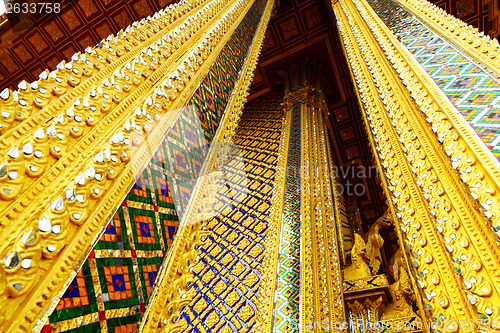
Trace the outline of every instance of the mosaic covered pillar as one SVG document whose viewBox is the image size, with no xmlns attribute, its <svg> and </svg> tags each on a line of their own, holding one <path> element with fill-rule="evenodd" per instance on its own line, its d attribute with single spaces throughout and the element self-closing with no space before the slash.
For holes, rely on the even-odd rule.
<svg viewBox="0 0 500 333">
<path fill-rule="evenodd" d="M 335 176 L 332 170 L 325 121 L 327 111 L 324 93 L 327 83 L 321 72 L 321 64 L 312 59 L 304 59 L 280 72 L 284 83 L 285 93 L 283 101 L 283 110 L 289 126 L 288 154 L 286 158 L 286 176 L 279 246 L 279 257 L 277 263 L 277 281 L 274 296 L 274 306 L 272 332 L 315 332 L 324 331 L 333 332 L 342 331 L 342 324 L 345 320 L 341 267 L 342 257 L 339 227 L 342 223 L 342 219 L 339 215 L 344 208 L 344 203 L 335 191 Z"/>
<path fill-rule="evenodd" d="M 499 206 L 500 172 L 493 145 L 484 145 L 497 134 L 485 124 L 483 129 L 492 134 L 481 138 L 481 124 L 496 107 L 499 91 L 493 88 L 499 84 L 494 78 L 498 73 L 498 62 L 490 62 L 497 57 L 498 43 L 472 31 L 457 20 L 437 10 L 425 1 L 401 1 L 404 7 L 420 16 L 416 18 L 392 1 L 340 0 L 333 5 L 345 52 L 348 58 L 363 114 L 365 124 L 388 198 L 392 201 L 391 209 L 402 248 L 411 267 L 412 274 L 406 281 L 419 295 L 417 303 L 427 321 L 424 328 L 442 331 L 467 331 L 496 329 L 500 316 L 499 299 L 500 255 L 498 236 L 500 216 Z M 429 17 L 421 23 L 426 13 Z"/>
<path fill-rule="evenodd" d="M 178 332 L 194 331 L 207 332 L 316 332 L 320 330 L 341 331 L 344 320 L 344 309 L 337 229 L 334 212 L 334 196 L 329 161 L 325 122 L 325 103 L 320 82 L 312 81 L 310 67 L 316 68 L 307 61 L 292 69 L 293 75 L 288 76 L 285 96 L 273 95 L 265 97 L 245 108 L 230 153 L 221 159 L 219 153 L 214 151 L 210 163 L 204 171 L 205 176 L 199 186 L 175 244 L 169 264 L 161 277 L 162 281 L 143 323 L 144 330 Z"/>
<path fill-rule="evenodd" d="M 0 276 L 0 331 L 11 332 L 31 331 L 60 332 L 75 329 L 88 332 L 134 331 L 154 292 L 156 279 L 173 242 L 179 221 L 183 219 L 199 179 L 212 142 L 225 142 L 233 136 L 253 73 L 273 3 L 264 0 L 248 1 L 186 1 L 171 6 L 130 26 L 82 53 L 75 54 L 70 62 L 62 62 L 54 72 L 42 71 L 39 80 L 30 84 L 21 82 L 17 91 L 5 90 L 0 93 L 0 150 L 5 158 L 0 165 L 0 251 L 1 255 Z M 227 154 L 223 144 L 217 149 Z"/>
</svg>

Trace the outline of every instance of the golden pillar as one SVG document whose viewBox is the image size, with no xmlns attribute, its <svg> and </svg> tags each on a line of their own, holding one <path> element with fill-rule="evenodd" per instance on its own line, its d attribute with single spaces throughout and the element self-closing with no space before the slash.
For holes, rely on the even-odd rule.
<svg viewBox="0 0 500 333">
<path fill-rule="evenodd" d="M 422 312 L 425 327 L 456 332 L 494 329 L 499 318 L 499 270 L 500 266 L 497 230 L 499 215 L 498 206 L 500 177 L 499 168 L 490 152 L 474 133 L 443 93 L 396 38 L 365 0 L 340 0 L 333 5 L 345 52 L 348 58 L 374 155 L 382 175 L 384 188 L 392 203 L 391 209 L 402 248 L 411 267 L 411 279 L 407 281 L 420 296 L 416 299 Z M 468 28 L 463 24 L 424 1 L 401 1 L 405 8 L 422 18 L 440 34 L 447 37 L 492 71 L 498 73 L 498 63 L 492 60 L 497 57 L 498 43 Z"/>
<path fill-rule="evenodd" d="M 155 298 L 143 325 L 145 330 L 167 330 L 171 332 L 182 332 L 194 328 L 202 331 L 215 330 L 221 332 L 278 332 L 284 329 L 294 332 L 340 331 L 345 320 L 341 270 L 333 191 L 324 118 L 326 111 L 321 82 L 315 79 L 316 64 L 305 61 L 284 72 L 286 96 L 274 95 L 254 103 L 243 112 L 241 124 L 235 136 L 233 149 L 240 152 L 242 158 L 226 157 L 214 151 L 175 245 Z"/>
<path fill-rule="evenodd" d="M 182 115 L 185 107 L 242 21 L 250 14 L 255 21 L 255 38 L 249 37 L 251 47 L 232 92 L 228 108 L 221 120 L 216 140 L 225 142 L 233 135 L 252 75 L 273 2 L 260 1 L 188 0 L 168 7 L 152 16 L 135 23 L 84 52 L 75 54 L 69 63 L 62 62 L 54 72 L 42 72 L 39 80 L 31 84 L 21 82 L 17 91 L 4 90 L 1 94 L 0 149 L 5 158 L 0 165 L 0 236 L 1 316 L 0 331 L 39 330 L 46 321 L 112 215 L 162 141 L 167 131 Z"/>
</svg>

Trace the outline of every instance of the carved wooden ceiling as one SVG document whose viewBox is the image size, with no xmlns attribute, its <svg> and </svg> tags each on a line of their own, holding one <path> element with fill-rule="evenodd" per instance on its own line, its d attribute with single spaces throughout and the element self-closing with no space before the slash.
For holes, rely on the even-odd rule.
<svg viewBox="0 0 500 333">
<path fill-rule="evenodd" d="M 176 0 L 64 0 L 56 1 L 62 5 L 62 11 L 58 14 L 21 14 L 16 17 L 12 16 L 6 22 L 7 15 L 0 16 L 0 89 L 7 87 L 14 89 L 21 80 L 32 82 L 44 68 L 54 69 L 57 63 L 64 59 L 68 59 L 76 52 L 96 44 L 111 33 L 119 30 L 131 23 L 155 12 Z M 494 37 L 500 35 L 499 8 L 499 0 L 429 0 L 447 11 Z M 271 44 L 283 28 L 287 31 L 281 36 L 287 48 L 295 39 L 293 34 L 304 34 L 302 30 L 292 30 L 299 26 L 285 20 L 274 27 L 268 40 Z M 310 2 L 301 0 L 302 16 L 308 28 L 317 28 L 323 23 L 310 21 L 321 18 L 314 13 L 315 8 L 306 8 Z M 294 7 L 293 2 L 283 0 L 280 9 L 280 14 Z M 265 45 L 270 49 L 274 45 Z M 56 0 L 48 0 L 45 2 L 53 2 Z"/>
<path fill-rule="evenodd" d="M 21 14 L 16 17 L 11 17 L 10 21 L 0 27 L 0 89 L 6 88 L 17 89 L 17 84 L 23 80 L 30 82 L 34 81 L 45 68 L 53 70 L 60 61 L 70 59 L 73 54 L 79 51 L 83 51 L 86 47 L 95 45 L 108 36 L 124 28 L 133 22 L 152 14 L 171 3 L 178 2 L 174 0 L 64 0 L 56 2 L 61 3 L 61 12 L 57 14 Z M 53 2 L 56 0 L 49 0 L 43 2 Z"/>
<path fill-rule="evenodd" d="M 352 192 L 357 198 L 364 224 L 368 226 L 384 213 L 386 207 L 385 198 L 373 168 L 371 174 L 362 175 L 360 170 L 369 170 L 372 165 L 372 157 L 353 86 L 335 25 L 328 17 L 328 9 L 323 1 L 313 0 L 282 0 L 276 16 L 271 21 L 267 30 L 262 52 L 250 92 L 249 103 L 258 102 L 259 97 L 274 91 L 282 91 L 278 71 L 305 57 L 322 61 L 324 69 L 324 74 L 328 79 L 329 86 L 327 98 L 329 109 L 328 124 L 330 128 L 332 152 L 333 157 L 339 167 L 339 176 L 343 177 L 345 191 L 350 186 Z M 355 184 L 363 184 L 356 187 L 358 195 L 354 194 Z M 362 195 L 361 188 L 367 189 Z"/>
</svg>

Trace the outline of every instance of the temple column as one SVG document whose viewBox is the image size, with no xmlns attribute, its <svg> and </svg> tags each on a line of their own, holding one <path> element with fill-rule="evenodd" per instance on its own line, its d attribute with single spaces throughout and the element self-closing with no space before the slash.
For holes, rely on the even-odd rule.
<svg viewBox="0 0 500 333">
<path fill-rule="evenodd" d="M 411 284 L 418 293 L 417 303 L 424 311 L 430 327 L 454 331 L 472 331 L 480 327 L 487 330 L 495 327 L 500 315 L 499 302 L 500 252 L 497 235 L 499 214 L 500 169 L 493 156 L 431 78 L 425 73 L 416 60 L 401 44 L 365 0 L 340 0 L 333 5 L 345 52 L 349 61 L 363 114 L 365 125 L 378 166 L 383 178 L 383 185 L 392 203 L 391 208 L 400 242 L 411 268 Z M 496 56 L 494 42 L 486 53 Z M 383 7 L 371 0 L 371 2 L 382 14 Z M 420 5 L 411 7 L 414 12 L 422 9 Z M 390 19 L 385 13 L 384 19 L 389 23 Z"/>
<path fill-rule="evenodd" d="M 230 332 L 235 329 L 239 332 L 278 332 L 283 329 L 292 332 L 342 331 L 345 323 L 342 279 L 333 187 L 324 118 L 327 113 L 318 66 L 306 60 L 284 71 L 286 96 L 269 96 L 245 108 L 234 142 L 235 150 L 241 152 L 241 159 L 214 152 L 186 216 L 185 224 L 176 240 L 170 261 L 144 324 L 147 329 L 168 329 L 173 332 L 186 330 L 192 327 L 202 330 L 215 329 L 221 332 Z"/>
<path fill-rule="evenodd" d="M 326 105 L 321 87 L 317 85 L 303 88 L 288 93 L 292 95 L 299 95 L 300 99 L 295 102 L 294 108 L 299 106 L 301 113 L 301 183 L 302 197 L 301 222 L 301 250 L 302 254 L 301 263 L 301 323 L 303 332 L 318 332 L 319 326 L 326 331 L 342 331 L 341 325 L 345 322 L 342 288 L 341 258 L 337 228 L 334 212 L 334 196 L 330 165 L 328 157 L 327 132 L 325 125 Z"/>
<path fill-rule="evenodd" d="M 285 94 L 283 102 L 285 115 L 291 122 L 287 169 L 287 182 L 285 186 L 284 217 L 282 221 L 281 236 L 280 259 L 278 265 L 278 286 L 275 295 L 275 304 L 280 304 L 279 308 L 275 308 L 275 326 L 283 326 L 280 320 L 285 320 L 297 332 L 341 331 L 345 320 L 342 290 L 341 253 L 339 249 L 338 228 L 335 211 L 338 206 L 335 198 L 327 135 L 325 120 L 327 113 L 324 91 L 326 87 L 325 80 L 321 74 L 321 65 L 312 60 L 305 59 L 280 73 L 284 82 Z M 293 284 L 288 281 L 290 276 L 301 277 Z M 288 313 L 281 308 L 294 309 Z M 290 290 L 294 290 L 293 296 L 286 293 Z M 296 263 L 289 268 L 290 261 Z"/>
<path fill-rule="evenodd" d="M 39 80 L 30 84 L 21 82 L 17 91 L 4 90 L 0 95 L 0 150 L 5 159 L 0 165 L 0 259 L 1 290 L 0 330 L 16 332 L 41 329 L 110 221 L 135 181 L 144 181 L 142 172 L 168 138 L 185 123 L 202 128 L 200 136 L 191 136 L 201 156 L 200 166 L 206 156 L 206 144 L 215 140 L 224 142 L 232 137 L 247 93 L 273 3 L 269 1 L 188 0 L 170 6 L 152 16 L 135 23 L 84 52 L 75 54 L 70 62 L 62 62 L 54 72 L 44 71 Z M 98 304 L 92 315 L 111 319 L 138 311 L 139 306 L 116 311 L 103 307 L 109 296 L 95 280 L 95 291 Z M 194 186 L 194 182 L 174 189 L 180 199 L 175 203 L 182 217 Z M 136 250 L 117 250 L 122 258 L 132 261 L 137 269 Z M 125 280 L 141 289 L 138 273 L 130 268 L 130 277 Z M 222 72 L 225 80 L 213 87 L 213 77 Z M 186 174 L 196 180 L 199 171 L 184 167 Z M 138 254 L 145 257 L 162 255 L 162 250 Z M 92 272 L 97 271 L 93 255 L 89 258 Z M 80 318 L 63 324 L 70 329 Z M 159 217 L 156 211 L 154 224 L 160 229 Z M 114 252 L 106 250 L 103 255 L 114 257 Z M 151 174 L 146 172 L 147 184 L 151 179 Z M 104 320 L 101 329 L 106 332 L 107 326 Z M 138 203 L 133 209 L 145 206 Z"/>
</svg>

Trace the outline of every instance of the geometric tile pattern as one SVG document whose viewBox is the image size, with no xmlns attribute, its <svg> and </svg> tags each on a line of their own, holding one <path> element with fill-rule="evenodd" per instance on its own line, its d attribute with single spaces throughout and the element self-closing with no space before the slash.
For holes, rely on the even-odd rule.
<svg viewBox="0 0 500 333">
<path fill-rule="evenodd" d="M 402 8 L 391 0 L 368 0 L 373 8 L 406 48 L 412 53 L 414 57 L 427 72 L 473 129 L 500 162 L 500 83 L 492 77 L 485 71 L 476 65 L 468 58 L 434 33 Z"/>
<path fill-rule="evenodd" d="M 255 321 L 254 316 L 257 312 L 258 282 L 262 277 L 262 271 L 269 267 L 262 267 L 264 249 L 262 243 L 269 224 L 272 198 L 275 179 L 282 123 L 282 114 L 279 107 L 282 96 L 276 102 L 273 109 L 259 110 L 259 106 L 244 110 L 234 140 L 236 155 L 222 169 L 224 176 L 221 180 L 220 189 L 217 193 L 213 207 L 214 215 L 209 222 L 207 240 L 199 248 L 200 261 L 193 269 L 194 277 L 191 288 L 195 288 L 197 294 L 182 315 L 186 320 L 188 327 L 185 332 L 235 332 L 249 332 Z M 248 318 L 244 313 L 248 311 L 252 313 Z"/>
<path fill-rule="evenodd" d="M 287 162 L 287 168 L 283 214 L 283 222 L 281 230 L 280 251 L 279 255 L 277 285 L 275 295 L 275 302 L 273 332 L 277 333 L 280 332 L 287 333 L 298 332 L 298 326 L 291 323 L 299 324 L 300 314 L 300 286 L 301 280 L 300 269 L 301 205 L 301 103 L 296 101 L 292 108 L 292 115 L 288 157 Z"/>
<path fill-rule="evenodd" d="M 228 103 L 240 70 L 244 63 L 261 15 L 251 16 L 256 14 L 254 6 L 237 28 L 217 58 L 214 64 L 191 98 L 181 116 L 168 134 L 157 153 L 157 154 L 166 153 L 170 158 L 158 163 L 154 162 L 156 166 L 161 167 L 166 164 L 168 172 L 164 173 L 173 191 L 173 198 L 180 220 L 188 203 L 191 193 L 208 150 L 208 146 L 211 142 L 218 128 L 223 113 Z"/>
<path fill-rule="evenodd" d="M 135 183 L 103 232 L 82 267 L 52 314 L 42 332 L 134 332 L 147 305 L 163 260 L 176 232 L 178 223 L 190 198 L 191 192 L 208 150 L 207 146 L 214 136 L 249 49 L 266 1 L 258 1 L 259 6 L 254 5 L 221 52 L 205 79 L 165 137 L 147 166 L 140 174 Z"/>
<path fill-rule="evenodd" d="M 148 185 L 152 170 L 146 168 L 103 232 L 84 264 L 49 318 L 49 324 L 44 327 L 42 332 L 62 332 L 66 331 L 79 332 L 133 332 L 146 305 L 166 251 L 173 235 L 168 229 L 168 223 L 176 227 L 178 222 L 174 207 L 159 207 L 154 203 L 158 202 L 155 194 Z"/>
</svg>

